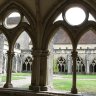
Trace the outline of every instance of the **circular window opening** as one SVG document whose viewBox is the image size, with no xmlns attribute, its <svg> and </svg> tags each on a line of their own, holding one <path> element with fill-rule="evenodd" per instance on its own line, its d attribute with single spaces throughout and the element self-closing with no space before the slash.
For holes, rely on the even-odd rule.
<svg viewBox="0 0 96 96">
<path fill-rule="evenodd" d="M 4 27 L 8 29 L 11 29 L 16 27 L 16 25 L 17 27 L 20 22 L 21 18 L 21 16 L 19 12 L 13 12 L 9 14 L 8 14 L 4 21 Z"/>
<path fill-rule="evenodd" d="M 78 7 L 72 7 L 68 9 L 65 13 L 65 20 L 66 20 L 68 24 L 75 26 L 75 25 L 79 25 L 84 22 L 84 21 L 86 18 L 86 14 L 84 10 L 82 8 Z"/>
</svg>

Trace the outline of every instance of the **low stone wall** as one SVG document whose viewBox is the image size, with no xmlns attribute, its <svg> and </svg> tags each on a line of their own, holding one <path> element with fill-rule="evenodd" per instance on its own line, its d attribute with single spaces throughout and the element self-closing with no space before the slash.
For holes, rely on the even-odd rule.
<svg viewBox="0 0 96 96">
<path fill-rule="evenodd" d="M 78 94 L 68 94 L 58 93 L 44 92 L 33 92 L 30 90 L 23 90 L 9 89 L 2 89 L 4 88 L 0 89 L 0 96 L 82 96 Z"/>
</svg>

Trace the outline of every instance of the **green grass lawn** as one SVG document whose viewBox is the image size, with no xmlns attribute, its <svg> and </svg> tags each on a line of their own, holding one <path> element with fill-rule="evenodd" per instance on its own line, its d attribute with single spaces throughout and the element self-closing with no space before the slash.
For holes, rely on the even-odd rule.
<svg viewBox="0 0 96 96">
<path fill-rule="evenodd" d="M 88 75 L 84 74 L 86 75 L 78 74 L 77 77 L 79 79 L 96 79 L 96 75 Z M 72 75 L 67 74 L 69 75 L 59 74 L 57 74 L 64 78 L 72 78 Z"/>
<path fill-rule="evenodd" d="M 61 90 L 70 90 L 72 84 L 73 83 L 69 81 L 71 80 L 64 80 L 58 79 L 54 79 L 53 81 L 53 85 L 54 89 Z"/>
<path fill-rule="evenodd" d="M 89 80 L 91 81 L 87 80 L 88 81 L 84 80 L 77 80 L 77 85 L 78 91 L 83 92 L 95 92 L 96 94 L 96 80 Z"/>
<path fill-rule="evenodd" d="M 93 81 L 89 80 L 91 81 L 82 80 L 78 80 L 77 83 L 77 87 L 79 92 L 96 92 L 96 80 Z M 72 86 L 72 81 L 70 80 L 64 80 L 56 79 L 53 81 L 53 85 L 54 89 L 60 90 L 64 90 L 68 91 L 71 90 Z"/>
<path fill-rule="evenodd" d="M 26 78 L 26 76 L 31 76 L 31 73 L 12 73 L 12 80 L 20 80 L 21 78 L 21 80 Z M 3 86 L 3 82 L 6 82 L 6 75 L 5 74 L 1 74 L 0 77 L 0 86 Z"/>
<path fill-rule="evenodd" d="M 22 77 L 12 76 L 12 80 L 14 80 L 25 79 L 25 77 Z M 6 76 L 2 76 L 1 82 L 5 82 L 6 80 Z"/>
<path fill-rule="evenodd" d="M 77 75 L 77 88 L 79 92 L 96 92 L 96 80 L 92 80 L 92 79 L 96 79 L 96 75 Z M 61 79 L 59 78 L 54 78 L 53 81 L 53 85 L 54 89 L 59 90 L 64 90 L 68 91 L 71 90 L 72 86 L 72 75 L 61 75 Z"/>
<path fill-rule="evenodd" d="M 12 76 L 31 76 L 31 73 L 12 73 Z"/>
<path fill-rule="evenodd" d="M 96 93 L 96 75 L 77 75 L 77 88 L 79 92 L 95 92 Z M 54 74 L 53 81 L 53 85 L 54 89 L 59 90 L 63 90 L 70 91 L 72 87 L 72 75 L 57 74 L 55 76 Z M 26 76 L 31 76 L 31 73 L 12 73 L 12 80 L 17 80 L 26 78 Z M 5 75 L 2 75 L 2 81 L 5 81 L 6 79 Z M 23 85 L 25 86 L 21 86 L 25 88 L 27 85 Z M 28 81 L 28 85 L 29 87 L 29 83 Z M 94 79 L 95 79 L 95 80 L 91 80 Z"/>
<path fill-rule="evenodd" d="M 28 76 L 31 76 L 31 73 L 12 73 L 12 80 L 14 80 L 25 79 L 27 75 Z M 5 82 L 6 81 L 6 77 L 7 76 L 4 75 L 0 76 L 1 80 L 1 82 Z"/>
</svg>

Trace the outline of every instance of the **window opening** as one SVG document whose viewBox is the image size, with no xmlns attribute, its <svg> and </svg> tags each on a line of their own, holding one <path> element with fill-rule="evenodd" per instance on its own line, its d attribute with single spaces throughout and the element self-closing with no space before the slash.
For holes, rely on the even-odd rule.
<svg viewBox="0 0 96 96">
<path fill-rule="evenodd" d="M 77 71 L 78 73 L 82 73 L 85 72 L 85 66 L 82 58 L 78 56 L 77 59 Z"/>
<path fill-rule="evenodd" d="M 95 74 L 94 76 L 95 72 L 96 58 L 96 48 L 95 50 L 96 44 L 96 36 L 93 30 L 88 30 L 80 39 L 78 44 L 77 49 L 79 59 L 77 59 L 81 62 L 78 63 L 77 61 L 77 65 L 79 65 L 79 72 L 77 74 L 77 87 L 79 92 L 90 92 L 90 93 L 94 90 L 95 93 L 94 87 L 96 87 L 96 85 L 93 85 L 94 83 L 93 79 L 92 81 L 92 76 L 95 80 Z M 93 86 L 90 88 L 86 85 Z M 90 84 L 88 81 L 90 78 Z M 82 49 L 79 48 L 82 47 Z M 82 88 L 80 87 L 81 85 L 82 87 Z M 80 83 L 81 81 L 82 83 Z M 83 85 L 81 84 L 83 83 Z"/>
<path fill-rule="evenodd" d="M 17 27 L 20 22 L 21 18 L 21 16 L 19 12 L 14 12 L 16 11 L 12 12 L 5 17 L 4 23 L 4 27 L 8 29 L 11 29 L 16 27 L 16 25 Z"/>
<path fill-rule="evenodd" d="M 29 57 L 29 56 L 25 59 L 24 64 L 25 64 L 24 67 L 26 64 L 26 68 L 22 69 L 23 72 L 31 72 L 32 61 L 32 57 Z"/>
<path fill-rule="evenodd" d="M 72 7 L 68 9 L 65 13 L 65 17 L 64 17 L 67 23 L 73 26 L 82 24 L 86 18 L 86 14 L 84 10 L 82 8 L 78 7 Z"/>
<path fill-rule="evenodd" d="M 96 72 L 96 63 L 94 67 L 94 72 Z"/>
<path fill-rule="evenodd" d="M 96 23 L 96 20 L 91 13 L 89 13 L 89 17 L 88 20 L 91 21 L 95 21 Z"/>
<path fill-rule="evenodd" d="M 23 20 L 21 21 L 28 23 L 30 25 L 29 21 L 28 20 L 25 16 L 23 16 Z"/>
<path fill-rule="evenodd" d="M 19 88 L 28 89 L 30 85 L 31 81 L 31 73 L 32 69 L 31 71 L 32 67 L 31 69 L 32 65 L 32 57 L 31 53 L 32 49 L 31 51 L 32 47 L 32 42 L 29 36 L 26 31 L 23 31 L 19 37 L 18 38 L 14 45 L 14 50 L 15 56 L 14 54 L 15 61 L 14 63 L 13 61 L 12 68 L 12 81 L 13 81 L 12 83 L 14 88 Z M 17 82 L 22 82 L 19 84 L 15 82 Z M 21 81 L 23 80 L 24 82 Z M 14 59 L 12 60 L 14 61 Z"/>
<path fill-rule="evenodd" d="M 67 90 L 67 91 L 71 89 L 72 85 L 71 86 L 72 82 L 72 56 L 71 58 L 72 53 L 71 55 L 72 49 L 72 44 L 70 39 L 68 35 L 63 28 L 59 27 L 61 28 L 58 28 L 55 32 L 57 33 L 54 36 L 51 40 L 49 44 L 48 49 L 50 52 L 50 56 L 49 56 L 47 61 L 48 63 L 48 82 L 49 86 L 53 86 L 53 90 L 56 89 L 54 90 Z M 66 88 L 66 87 L 69 81 L 70 84 L 68 88 Z M 67 78 L 68 75 L 69 77 L 69 79 L 64 79 Z M 63 83 L 60 82 L 64 82 L 64 87 L 63 84 Z M 56 86 L 57 84 L 58 86 L 58 87 Z M 63 87 L 64 88 L 63 89 L 61 88 Z M 52 79 L 53 77 L 53 81 Z M 61 87 L 59 86 L 63 86 Z"/>
<path fill-rule="evenodd" d="M 6 37 L 3 33 L 1 34 L 0 35 L 0 87 L 3 87 L 6 81 L 6 78 L 7 66 L 8 57 L 7 52 L 9 49 L 9 47 L 8 42 Z"/>
<path fill-rule="evenodd" d="M 95 73 L 96 71 L 96 58 L 94 58 L 94 60 L 92 62 L 93 68 L 89 69 L 92 71 L 89 71 Z"/>
<path fill-rule="evenodd" d="M 90 68 L 90 72 L 93 73 L 93 69 L 94 71 L 93 66 L 91 63 Z"/>
<path fill-rule="evenodd" d="M 57 17 L 53 23 L 57 22 L 58 21 L 63 21 L 62 13 L 60 13 L 58 17 Z"/>
<path fill-rule="evenodd" d="M 60 57 L 57 59 L 57 63 L 59 72 L 67 72 L 68 69 L 67 68 L 66 60 L 62 57 Z"/>
</svg>

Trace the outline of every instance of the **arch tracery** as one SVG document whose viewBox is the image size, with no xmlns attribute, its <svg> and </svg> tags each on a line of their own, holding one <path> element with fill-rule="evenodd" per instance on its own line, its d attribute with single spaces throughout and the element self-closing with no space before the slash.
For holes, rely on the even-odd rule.
<svg viewBox="0 0 96 96">
<path fill-rule="evenodd" d="M 20 64 L 22 63 L 21 60 L 22 58 L 21 57 L 19 58 L 17 57 L 21 54 L 16 50 L 20 50 L 21 45 L 20 47 L 19 44 L 19 43 L 15 46 L 14 46 L 16 41 L 20 34 L 21 34 L 22 30 L 26 30 L 31 39 L 31 40 L 33 43 L 33 45 L 36 44 L 35 42 L 37 41 L 33 38 L 35 38 L 35 34 L 33 33 L 36 32 L 32 30 L 34 30 L 34 26 L 35 22 L 34 17 L 32 17 L 32 14 L 27 13 L 27 12 L 24 7 L 21 6 L 23 5 L 21 5 L 14 1 L 15 2 L 11 2 L 6 5 L 5 6 L 0 12 L 1 16 L 0 14 L 0 19 L 1 23 L 0 28 L 2 31 L 6 36 L 8 40 L 9 45 L 9 49 L 7 53 L 8 57 L 7 66 L 6 71 L 7 69 L 7 79 L 5 84 L 4 87 L 5 88 L 13 87 L 13 85 L 11 83 L 11 76 L 12 72 L 21 72 L 21 70 L 22 68 L 17 67 L 22 65 Z M 31 67 L 32 63 L 31 65 L 32 61 L 31 63 L 32 59 L 28 64 L 27 66 L 26 64 L 28 71 L 31 71 Z M 25 66 L 23 68 L 25 71 Z M 35 47 L 37 45 L 33 46 Z M 31 45 L 30 49 L 32 47 Z M 16 60 L 19 59 L 18 61 Z M 15 51 L 14 49 L 15 47 Z M 12 64 L 13 63 L 15 64 Z"/>
<path fill-rule="evenodd" d="M 80 54 L 76 52 L 80 51 L 76 48 L 78 48 L 77 44 L 78 46 L 79 41 L 84 34 L 90 29 L 93 28 L 95 31 L 95 26 L 93 25 L 96 25 L 96 24 L 94 16 L 89 10 L 87 4 L 86 7 L 84 3 L 82 4 L 81 2 L 80 5 L 77 1 L 76 5 L 74 4 L 72 4 L 72 7 L 76 7 L 74 6 L 81 7 L 83 9 L 84 9 L 86 17 L 86 19 L 84 19 L 83 23 L 82 23 L 79 25 L 71 26 L 73 25 L 67 24 L 69 23 L 64 21 L 66 21 L 64 17 L 63 16 L 63 21 L 62 19 L 55 20 L 55 19 L 56 14 L 55 13 L 53 17 L 50 17 L 52 21 L 49 22 L 49 27 L 51 24 L 51 28 L 50 29 L 47 25 L 48 29 L 48 31 L 46 27 L 46 34 L 44 39 L 48 42 L 47 43 L 46 45 L 44 41 L 44 43 L 46 47 L 44 48 L 47 48 L 49 43 L 50 39 L 53 37 L 54 31 L 55 30 L 59 27 L 63 26 L 65 29 L 69 29 L 70 30 L 66 30 L 66 31 L 71 39 L 73 47 L 72 50 L 73 50 L 72 55 L 73 62 L 71 63 L 75 63 L 74 64 L 72 69 L 74 69 L 73 71 L 73 75 L 75 74 L 76 76 L 76 67 L 77 63 L 81 63 L 79 64 L 78 65 L 78 72 L 83 73 L 87 72 L 86 71 L 86 66 L 87 66 L 86 64 L 85 57 L 83 57 L 84 59 L 85 60 L 81 59 L 80 60 L 76 62 L 76 58 L 79 58 L 77 57 L 78 55 L 76 54 Z M 67 4 L 64 8 L 66 9 L 62 9 L 65 11 L 69 8 L 71 8 L 71 3 L 69 3 L 68 7 Z M 74 93 L 76 92 L 77 94 L 77 89 L 75 88 L 77 87 L 73 88 L 74 89 L 70 91 L 73 93 Z M 60 64 L 58 66 L 60 72 L 62 70 Z M 60 17 L 63 12 L 61 9 L 59 12 L 60 12 Z M 73 77 L 73 82 L 76 81 L 76 78 Z M 94 18 L 94 19 L 90 19 L 90 15 L 89 17 L 90 13 L 92 17 L 93 16 L 92 18 Z M 75 85 L 74 83 L 73 86 Z M 54 19 L 55 21 L 54 23 Z M 81 49 L 82 51 L 82 48 Z"/>
<path fill-rule="evenodd" d="M 34 75 L 32 76 L 36 79 L 32 78 L 34 83 L 37 80 L 37 83 L 33 84 L 44 86 L 46 85 L 46 73 L 47 67 L 46 69 L 47 62 L 46 64 L 47 58 L 48 53 L 47 49 L 49 42 L 53 36 L 54 32 L 55 34 L 54 30 L 59 27 L 63 27 L 66 31 L 72 42 L 72 47 L 73 45 L 72 52 L 72 56 L 73 62 L 71 63 L 74 63 L 73 68 L 73 76 L 74 74 L 73 81 L 77 81 L 76 80 L 76 60 L 78 57 L 76 56 L 78 56 L 76 51 L 78 42 L 85 32 L 90 26 L 91 29 L 91 27 L 95 30 L 96 30 L 95 25 L 95 20 L 91 21 L 88 20 L 88 18 L 85 20 L 84 18 L 84 23 L 83 21 L 80 25 L 72 26 L 67 23 L 69 22 L 65 22 L 64 16 L 62 21 L 57 21 L 53 23 L 53 20 L 54 22 L 56 16 L 60 13 L 64 13 L 63 12 L 62 10 L 67 8 L 67 4 L 70 6 L 70 4 L 78 0 L 74 0 L 67 3 L 63 4 L 62 2 L 60 9 L 57 7 L 52 14 L 51 15 L 53 16 L 48 16 L 48 19 L 46 21 L 47 24 L 43 23 L 45 24 L 44 26 L 45 32 L 41 35 L 44 35 L 41 37 L 43 37 L 41 41 L 40 41 L 42 45 L 38 47 L 41 47 L 39 48 L 36 47 L 39 45 L 35 39 L 37 39 L 38 35 L 37 37 L 38 34 L 35 34 L 35 30 L 34 30 L 35 28 L 31 28 L 35 26 L 36 27 L 35 20 L 32 19 L 35 19 L 30 17 L 33 17 L 23 13 L 27 13 L 22 9 L 25 9 L 20 7 L 20 10 L 19 9 L 19 7 L 15 7 L 19 4 L 16 5 L 15 3 L 10 3 L 5 9 L 1 11 L 1 14 L 5 14 L 7 12 L 4 12 L 9 10 L 11 12 L 10 10 L 13 8 L 18 10 L 19 12 L 20 11 L 21 17 L 22 20 L 18 24 L 17 26 L 11 29 L 7 29 L 3 24 L 3 22 L 0 26 L 5 30 L 6 37 L 8 38 L 9 43 L 9 47 L 8 56 L 9 56 L 13 57 L 14 53 L 13 51 L 13 47 L 15 43 L 15 42 L 20 34 L 22 29 L 26 29 L 32 40 L 35 47 L 34 46 L 32 55 L 33 53 L 35 60 L 34 58 L 34 62 L 39 59 L 40 68 L 42 68 L 38 71 L 40 71 L 40 73 L 37 77 L 40 79 L 39 82 Z M 78 63 L 81 63 L 78 65 L 79 71 L 80 72 L 85 72 L 85 66 L 84 61 L 83 63 L 81 58 L 79 61 L 78 59 Z M 27 70 L 26 69 L 29 71 L 30 70 L 30 66 L 31 60 L 30 63 L 28 58 L 24 63 L 23 70 Z M 59 68 L 61 63 L 62 63 L 62 67 L 61 70 L 66 72 L 67 71 L 63 68 L 67 67 L 63 65 L 66 63 L 66 60 L 62 59 L 60 60 L 59 61 Z M 73 87 L 75 88 L 72 88 L 72 93 L 77 93 L 76 82 L 75 83 L 73 82 Z M 96 65 L 93 64 L 93 65 L 91 63 L 90 67 L 90 71 L 93 72 L 92 70 L 94 70 L 95 73 L 96 71 Z M 80 3 L 78 7 L 82 6 L 86 7 L 85 9 L 89 9 L 88 8 L 88 7 L 83 5 L 85 5 L 85 3 L 79 2 L 80 1 L 76 2 L 76 6 Z M 87 11 L 89 12 L 85 12 L 87 16 L 86 17 L 88 17 L 91 12 L 88 10 Z M 24 19 L 25 17 L 29 19 L 25 22 L 24 23 Z M 42 70 L 44 66 L 45 73 L 43 74 Z M 9 63 L 11 62 L 10 59 L 12 60 L 12 58 L 9 58 Z M 57 12 L 56 11 L 57 8 L 58 8 L 59 11 Z M 45 63 L 45 65 L 41 64 L 42 62 Z M 9 5 L 12 5 L 10 8 Z M 92 13 L 93 17 L 95 16 Z M 75 6 L 74 4 L 71 6 Z M 57 13 L 55 14 L 54 14 L 55 12 Z M 66 5 L 65 7 L 63 6 Z M 1 17 L 3 18 L 2 15 Z M 12 33 L 11 35 L 9 34 Z M 40 33 L 39 35 L 41 36 Z M 38 77 L 41 76 L 40 78 Z M 6 14 L 5 16 L 7 16 Z M 34 32 L 32 32 L 33 30 Z M 15 35 L 16 33 L 16 37 Z M 9 87 L 8 85 L 7 87 Z M 6 9 L 7 8 L 9 9 Z M 53 26 L 50 26 L 51 25 Z M 14 38 L 11 38 L 12 37 Z M 65 63 L 64 62 L 65 60 Z M 94 68 L 93 66 L 94 65 Z"/>
</svg>

